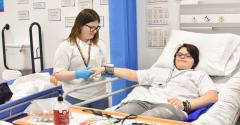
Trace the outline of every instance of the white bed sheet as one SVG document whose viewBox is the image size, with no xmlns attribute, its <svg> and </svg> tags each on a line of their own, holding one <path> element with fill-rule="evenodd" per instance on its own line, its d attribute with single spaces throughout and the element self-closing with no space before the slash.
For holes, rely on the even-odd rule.
<svg viewBox="0 0 240 125">
<path fill-rule="evenodd" d="M 54 86 L 50 81 L 50 77 L 49 73 L 33 73 L 35 74 L 31 74 L 17 78 L 10 87 L 11 91 L 13 92 L 13 96 L 12 96 L 11 100 L 16 100 L 30 95 L 35 94 L 44 90 L 51 88 L 55 87 Z"/>
</svg>

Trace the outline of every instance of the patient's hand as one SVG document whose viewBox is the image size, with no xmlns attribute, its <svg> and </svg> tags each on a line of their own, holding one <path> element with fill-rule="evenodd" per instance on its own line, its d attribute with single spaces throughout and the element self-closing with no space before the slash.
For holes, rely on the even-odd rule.
<svg viewBox="0 0 240 125">
<path fill-rule="evenodd" d="M 170 98 L 172 99 L 168 99 L 168 102 L 173 105 L 177 108 L 181 110 L 185 109 L 184 108 L 182 101 L 176 98 Z"/>
<path fill-rule="evenodd" d="M 95 74 L 92 75 L 93 77 L 97 75 L 102 73 L 103 71 L 104 73 L 104 67 L 97 67 L 99 68 L 95 68 L 89 69 Z"/>
</svg>

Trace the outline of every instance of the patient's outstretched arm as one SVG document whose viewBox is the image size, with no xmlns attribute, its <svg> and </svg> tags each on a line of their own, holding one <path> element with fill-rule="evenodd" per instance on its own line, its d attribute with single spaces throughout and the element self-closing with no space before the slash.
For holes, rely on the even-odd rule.
<svg viewBox="0 0 240 125">
<path fill-rule="evenodd" d="M 133 70 L 125 68 L 114 68 L 113 71 L 114 69 L 113 75 L 117 77 L 131 81 L 138 82 L 137 73 L 135 70 Z M 92 68 L 91 71 L 94 72 L 94 75 L 97 75 L 104 72 L 105 70 L 105 68 L 103 67 L 100 67 L 96 68 Z"/>
</svg>

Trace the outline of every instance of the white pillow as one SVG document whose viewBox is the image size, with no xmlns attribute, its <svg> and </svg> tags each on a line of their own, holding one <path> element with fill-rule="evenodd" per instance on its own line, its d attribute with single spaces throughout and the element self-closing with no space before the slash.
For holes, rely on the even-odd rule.
<svg viewBox="0 0 240 125">
<path fill-rule="evenodd" d="M 172 30 L 170 38 L 167 44 L 158 60 L 152 67 L 172 67 L 173 63 L 174 55 L 178 47 L 182 45 L 183 43 L 187 43 L 192 44 L 198 47 L 200 55 L 199 56 L 199 63 L 196 69 L 198 69 L 202 70 L 206 72 L 210 75 L 217 76 L 223 76 L 230 75 L 236 67 L 239 61 L 239 53 L 235 53 L 235 55 L 233 55 L 234 51 L 236 50 L 239 45 L 240 41 L 240 37 L 236 35 L 228 33 L 216 34 L 210 34 L 196 33 L 184 31 L 176 30 Z M 231 59 L 234 57 L 235 59 Z M 238 59 L 235 58 L 236 56 Z"/>
</svg>

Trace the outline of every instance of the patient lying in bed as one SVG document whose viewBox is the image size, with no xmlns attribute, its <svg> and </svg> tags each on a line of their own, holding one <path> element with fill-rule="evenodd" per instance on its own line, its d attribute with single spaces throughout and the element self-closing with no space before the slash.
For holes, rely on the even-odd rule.
<svg viewBox="0 0 240 125">
<path fill-rule="evenodd" d="M 174 68 L 153 68 L 146 70 L 142 70 L 134 71 L 129 69 L 119 68 L 109 68 L 111 67 L 101 68 L 103 67 L 91 69 L 95 74 L 103 73 L 108 74 L 112 74 L 118 77 L 132 81 L 139 82 L 140 86 L 134 89 L 121 103 L 117 110 L 117 111 L 132 114 L 143 115 L 164 118 L 178 120 L 183 120 L 187 118 L 187 113 L 197 108 L 216 102 L 218 97 L 216 88 L 213 83 L 211 79 L 205 72 L 194 70 L 197 65 L 199 61 L 199 55 L 198 48 L 193 45 L 189 44 L 184 44 L 179 47 L 174 56 Z"/>
</svg>

